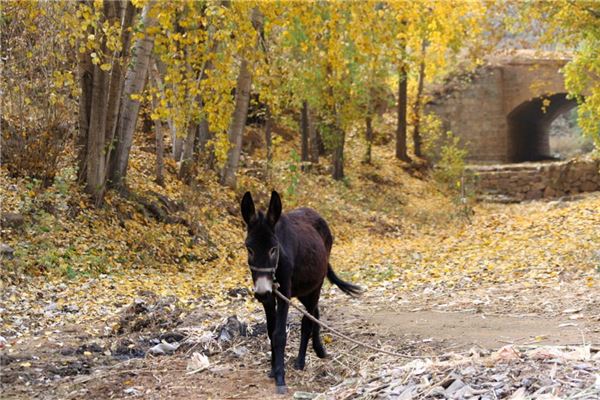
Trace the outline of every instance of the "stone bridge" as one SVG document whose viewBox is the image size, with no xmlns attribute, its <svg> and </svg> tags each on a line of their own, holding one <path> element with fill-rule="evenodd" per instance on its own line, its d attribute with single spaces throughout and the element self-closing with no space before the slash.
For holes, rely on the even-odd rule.
<svg viewBox="0 0 600 400">
<path fill-rule="evenodd" d="M 477 163 L 538 161 L 551 157 L 548 128 L 556 117 L 576 106 L 576 101 L 567 99 L 563 76 L 559 71 L 570 59 L 556 53 L 540 53 L 529 50 L 519 50 L 509 55 L 497 56 L 471 74 L 453 77 L 441 90 L 433 93 L 433 99 L 426 106 L 427 112 L 435 112 L 442 120 L 445 128 L 461 138 L 461 143 L 467 148 L 469 160 Z"/>
</svg>

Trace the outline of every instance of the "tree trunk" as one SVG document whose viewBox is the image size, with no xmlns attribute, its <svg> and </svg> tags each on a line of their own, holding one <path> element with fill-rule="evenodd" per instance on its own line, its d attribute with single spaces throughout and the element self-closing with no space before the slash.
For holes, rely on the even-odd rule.
<svg viewBox="0 0 600 400">
<path fill-rule="evenodd" d="M 407 162 L 411 161 L 407 153 L 407 139 L 406 135 L 407 127 L 407 69 L 406 65 L 402 65 L 399 70 L 398 104 L 397 115 L 396 147 L 396 158 Z"/>
<path fill-rule="evenodd" d="M 203 161 L 205 168 L 213 169 L 215 164 L 216 158 L 213 144 L 208 142 L 215 136 L 210 130 L 210 127 L 206 115 L 201 120 L 198 127 L 197 149 L 195 158 L 198 162 Z M 213 69 L 213 65 L 211 60 L 207 60 L 202 72 L 201 80 L 205 79 L 207 72 L 208 71 Z M 212 54 L 216 52 L 218 45 L 216 42 L 211 49 Z M 201 97 L 198 96 L 201 106 L 204 107 L 204 103 Z"/>
<path fill-rule="evenodd" d="M 126 175 L 130 150 L 133 142 L 133 138 L 140 106 L 139 100 L 132 99 L 130 95 L 142 93 L 149 68 L 150 59 L 153 46 L 153 37 L 146 33 L 144 37 L 140 39 L 135 43 L 129 67 L 126 74 L 116 130 L 116 137 L 117 143 L 110 171 L 110 179 L 112 184 L 116 187 L 123 187 Z M 154 19 L 150 17 L 149 10 L 153 3 L 151 2 L 144 7 L 142 14 L 142 24 L 146 31 L 155 23 Z"/>
<path fill-rule="evenodd" d="M 189 185 L 193 177 L 194 153 L 195 141 L 198 130 L 198 125 L 192 122 L 188 127 L 188 132 L 184 141 L 182 155 L 181 163 L 179 173 L 179 178 L 185 183 Z"/>
<path fill-rule="evenodd" d="M 87 159 L 87 144 L 88 140 L 92 98 L 93 92 L 93 81 L 94 67 L 91 61 L 90 50 L 79 55 L 79 77 L 81 90 L 81 94 L 79 100 L 79 133 L 77 137 L 76 144 L 78 171 L 78 181 L 83 183 L 86 179 Z"/>
<path fill-rule="evenodd" d="M 168 120 L 168 124 L 170 128 L 172 140 L 172 156 L 175 161 L 179 162 L 181 159 L 183 151 L 183 138 L 179 137 L 175 125 L 172 120 Z"/>
<path fill-rule="evenodd" d="M 425 72 L 425 60 L 426 44 L 426 40 L 422 40 L 421 57 L 422 55 L 421 62 L 419 68 L 419 76 L 416 97 L 413 107 L 414 125 L 413 132 L 413 136 L 414 152 L 416 157 L 422 157 L 422 152 L 421 147 L 422 141 L 420 133 L 421 107 L 424 86 Z"/>
<path fill-rule="evenodd" d="M 164 186 L 164 141 L 162 121 L 158 119 L 154 121 L 155 132 L 156 138 L 156 183 L 160 185 L 160 186 Z"/>
<path fill-rule="evenodd" d="M 198 149 L 197 153 L 199 158 L 203 158 L 204 164 L 206 168 L 210 169 L 214 168 L 216 159 L 213 145 L 208 142 L 213 138 L 214 134 L 210 131 L 210 127 L 207 119 L 205 118 L 201 120 L 199 125 L 198 140 Z"/>
<path fill-rule="evenodd" d="M 101 206 L 105 190 L 106 178 L 106 136 L 105 136 L 108 112 L 109 81 L 110 75 L 109 71 L 105 71 L 98 65 L 93 66 L 92 92 L 89 121 L 87 136 L 86 169 L 86 184 L 85 189 L 88 194 L 90 194 L 96 206 Z M 118 12 L 117 7 L 117 3 L 105 0 L 103 4 L 103 14 L 106 22 L 112 25 L 116 21 Z M 107 45 L 105 39 L 101 44 L 101 50 L 105 55 L 107 52 Z"/>
<path fill-rule="evenodd" d="M 209 133 L 208 130 L 208 122 L 205 116 L 198 124 L 194 120 L 189 122 L 188 132 L 183 145 L 181 164 L 179 174 L 179 178 L 183 180 L 186 184 L 190 184 L 192 180 L 192 175 L 195 169 L 195 165 L 199 158 L 198 150 L 200 139 L 208 140 Z M 207 70 L 212 69 L 212 61 L 206 60 L 201 67 L 196 80 L 196 90 L 200 87 L 201 82 L 207 77 Z M 197 104 L 201 112 L 204 105 L 202 99 L 199 93 L 192 96 L 190 101 Z M 208 54 L 214 54 L 217 49 L 218 45 L 215 41 L 211 47 Z M 191 66 L 188 66 L 188 71 L 191 75 Z M 203 142 L 201 147 L 205 148 L 206 142 Z"/>
<path fill-rule="evenodd" d="M 302 168 L 304 171 L 305 163 L 309 161 L 309 122 L 308 105 L 307 101 L 303 101 L 302 105 L 301 116 L 301 154 Z"/>
<path fill-rule="evenodd" d="M 220 183 L 233 188 L 236 186 L 236 173 L 239 162 L 241 150 L 243 133 L 246 122 L 250 93 L 252 77 L 248 67 L 248 62 L 243 58 L 241 64 L 236 86 L 235 107 L 233 114 L 231 123 L 228 130 L 228 137 L 230 145 L 226 163 L 221 173 Z"/>
<path fill-rule="evenodd" d="M 316 130 L 316 148 L 318 149 L 318 153 L 320 156 L 324 156 L 328 154 L 328 150 L 325 145 L 325 143 L 322 136 L 321 130 Z"/>
<path fill-rule="evenodd" d="M 307 109 L 307 113 L 309 144 L 309 157 L 311 162 L 317 164 L 319 161 L 320 150 L 319 147 L 319 139 L 317 131 L 310 108 L 309 106 Z"/>
<path fill-rule="evenodd" d="M 176 127 L 172 119 L 168 117 L 166 123 L 169 129 L 171 140 L 172 145 L 171 152 L 171 157 L 176 161 L 180 161 L 182 152 L 183 144 L 183 139 L 178 138 Z M 154 63 L 152 69 L 152 73 L 156 86 L 159 90 L 162 99 L 165 100 L 165 86 L 163 81 L 161 77 L 166 74 L 166 66 L 162 63 L 158 57 L 154 57 Z"/>
<path fill-rule="evenodd" d="M 333 130 L 335 136 L 335 146 L 333 150 L 332 160 L 333 164 L 332 177 L 336 180 L 340 180 L 344 178 L 344 152 L 345 132 L 336 125 Z"/>
<path fill-rule="evenodd" d="M 372 121 L 372 117 L 373 116 L 369 115 L 365 118 L 366 128 L 365 136 L 366 142 L 366 149 L 364 161 L 365 163 L 370 164 L 372 161 L 372 146 L 373 138 Z"/>
<path fill-rule="evenodd" d="M 124 79 L 123 69 L 122 65 L 126 65 L 126 58 L 128 57 L 132 34 L 133 32 L 130 28 L 133 23 L 137 8 L 129 0 L 117 3 L 124 7 L 120 10 L 119 19 L 123 21 L 121 29 L 121 37 L 122 49 L 119 55 L 117 55 L 119 61 L 114 63 L 111 70 L 109 96 L 108 97 L 108 111 L 105 136 L 107 144 L 114 145 L 114 137 L 118 119 L 118 114 L 121 101 L 121 95 L 123 91 Z M 107 158 L 111 155 L 112 151 L 107 151 Z"/>
<path fill-rule="evenodd" d="M 235 106 L 230 125 L 228 129 L 228 137 L 230 144 L 226 162 L 221 174 L 220 183 L 235 189 L 236 183 L 236 173 L 240 159 L 243 133 L 246 123 L 252 80 L 252 76 L 247 59 L 242 59 L 236 86 Z M 264 17 L 256 6 L 252 11 L 251 20 L 253 27 L 258 33 L 257 41 L 254 47 L 254 51 L 259 51 L 260 43 L 260 38 L 262 36 Z"/>
<path fill-rule="evenodd" d="M 86 160 L 87 165 L 86 172 L 86 192 L 91 195 L 96 205 L 99 206 L 102 202 L 105 189 L 105 134 L 107 107 L 108 81 L 108 72 L 101 70 L 98 65 L 94 66 L 90 121 L 88 134 Z"/>
<path fill-rule="evenodd" d="M 269 106 L 267 104 L 266 109 L 265 134 L 266 152 L 266 159 L 267 171 L 269 171 L 271 166 L 272 160 L 272 118 Z"/>
</svg>

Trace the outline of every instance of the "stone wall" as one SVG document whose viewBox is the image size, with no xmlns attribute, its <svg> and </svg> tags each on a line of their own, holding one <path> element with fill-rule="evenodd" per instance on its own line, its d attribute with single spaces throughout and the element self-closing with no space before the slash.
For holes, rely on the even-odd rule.
<svg viewBox="0 0 600 400">
<path fill-rule="evenodd" d="M 479 69 L 474 76 L 458 80 L 452 90 L 436 95 L 435 100 L 430 101 L 426 106 L 426 112 L 438 115 L 442 121 L 444 130 L 450 130 L 461 139 L 461 145 L 466 148 L 470 160 L 480 162 L 508 162 L 507 151 L 507 121 L 503 106 L 503 89 L 502 68 L 487 66 Z"/>
<path fill-rule="evenodd" d="M 469 175 L 473 176 L 474 188 L 479 198 L 484 200 L 501 201 L 516 201 L 531 200 L 543 198 L 555 198 L 585 192 L 600 191 L 600 159 L 585 158 L 559 162 L 513 164 L 488 166 L 471 166 L 467 168 Z"/>
</svg>

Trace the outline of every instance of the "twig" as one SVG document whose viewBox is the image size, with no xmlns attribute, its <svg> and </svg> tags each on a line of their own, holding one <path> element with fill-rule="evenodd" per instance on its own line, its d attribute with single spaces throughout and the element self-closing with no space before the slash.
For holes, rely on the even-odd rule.
<svg viewBox="0 0 600 400">
<path fill-rule="evenodd" d="M 390 383 L 384 383 L 374 388 L 367 390 L 367 393 L 371 393 L 378 392 L 390 386 L 392 384 Z"/>
<path fill-rule="evenodd" d="M 358 345 L 365 347 L 380 353 L 391 355 L 396 357 L 416 359 L 422 358 L 422 357 L 388 351 L 359 341 L 348 336 L 340 332 L 323 322 L 317 319 L 313 316 L 304 310 L 294 304 L 276 288 L 273 289 L 275 294 L 294 308 L 299 311 L 310 320 L 340 337 Z"/>
<path fill-rule="evenodd" d="M 426 398 L 435 388 L 436 387 L 447 381 L 447 380 L 451 378 L 452 371 L 448 373 L 443 379 L 439 380 L 435 383 L 430 384 L 430 389 L 425 393 L 419 396 L 422 396 L 422 398 Z"/>
</svg>

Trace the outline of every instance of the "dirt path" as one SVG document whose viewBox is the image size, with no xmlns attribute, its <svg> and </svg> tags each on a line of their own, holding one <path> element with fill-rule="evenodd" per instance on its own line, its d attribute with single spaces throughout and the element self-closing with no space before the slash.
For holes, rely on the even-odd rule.
<svg viewBox="0 0 600 400">
<path fill-rule="evenodd" d="M 9 354 L 2 352 L 2 398 L 76 399 L 81 398 L 208 399 L 291 399 L 296 392 L 324 393 L 324 398 L 344 398 L 350 393 L 359 393 L 390 370 L 401 371 L 415 359 L 395 359 L 342 341 L 325 333 L 324 338 L 330 357 L 322 361 L 309 351 L 306 370 L 296 372 L 291 366 L 297 353 L 300 315 L 292 309 L 289 320 L 289 336 L 286 354 L 288 396 L 274 396 L 272 381 L 266 376 L 268 364 L 268 343 L 261 323 L 256 324 L 252 335 L 235 337 L 232 342 L 212 344 L 204 348 L 192 334 L 188 344 L 169 356 L 143 356 L 159 332 L 155 328 L 121 335 L 89 336 L 78 325 L 53 329 L 61 334 L 58 339 L 45 336 L 16 341 Z M 418 357 L 422 360 L 443 360 L 473 355 L 474 350 L 483 357 L 508 344 L 546 346 L 600 343 L 600 316 L 596 308 L 600 294 L 591 288 L 583 289 L 574 281 L 554 291 L 498 285 L 493 288 L 497 296 L 487 303 L 478 300 L 482 292 L 490 293 L 490 288 L 477 288 L 461 294 L 462 303 L 442 302 L 449 297 L 443 290 L 399 293 L 393 288 L 373 288 L 360 299 L 351 299 L 330 288 L 325 289 L 322 306 L 323 320 L 359 340 Z M 524 355 L 511 363 L 511 371 L 518 376 L 528 376 L 543 386 L 543 377 L 549 374 L 545 364 L 530 360 Z M 562 361 L 560 373 L 568 374 L 577 366 L 590 369 L 584 377 L 572 378 L 587 383 L 600 373 L 600 356 L 586 362 Z M 480 363 L 478 359 L 468 363 L 484 369 L 464 371 L 453 366 L 453 371 L 466 381 L 503 373 L 502 366 L 491 368 Z M 209 356 L 210 366 L 206 371 L 190 374 L 185 370 L 192 351 L 201 351 Z M 504 292 L 520 292 L 519 298 L 507 306 Z M 518 390 L 519 382 L 506 385 L 505 393 Z M 262 313 L 257 309 L 249 318 L 262 321 Z M 203 316 L 219 321 L 215 313 Z M 172 330 L 181 332 L 181 323 Z M 543 303 L 546 311 L 538 310 Z M 428 379 L 436 377 L 434 370 Z"/>
<path fill-rule="evenodd" d="M 492 349 L 508 344 L 516 344 L 565 345 L 582 344 L 583 338 L 592 343 L 600 343 L 600 332 L 590 332 L 583 337 L 583 331 L 591 329 L 567 323 L 561 318 L 527 316 L 523 317 L 497 316 L 486 316 L 482 314 L 455 312 L 420 311 L 412 312 L 388 312 L 382 311 L 370 316 L 367 320 L 377 325 L 377 330 L 383 333 L 393 334 L 400 337 L 414 335 L 424 340 L 444 342 L 457 349 L 468 349 L 474 346 Z"/>
</svg>

